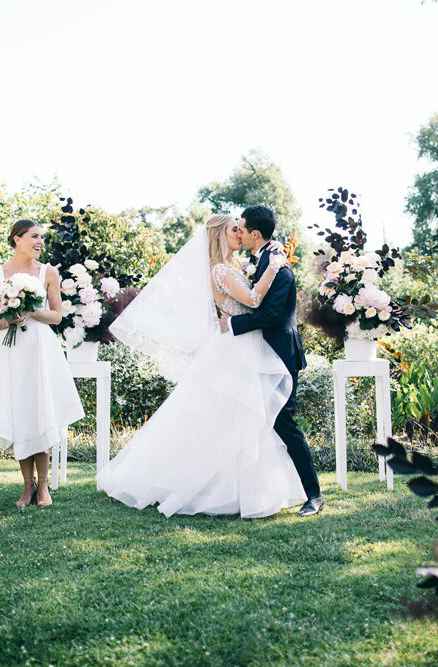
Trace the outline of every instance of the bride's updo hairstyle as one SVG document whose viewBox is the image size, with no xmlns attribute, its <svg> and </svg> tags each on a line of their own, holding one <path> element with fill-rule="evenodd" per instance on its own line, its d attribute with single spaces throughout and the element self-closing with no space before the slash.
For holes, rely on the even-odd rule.
<svg viewBox="0 0 438 667">
<path fill-rule="evenodd" d="M 229 251 L 226 235 L 227 226 L 230 222 L 234 222 L 234 220 L 230 215 L 219 214 L 211 216 L 206 223 L 208 238 L 210 264 L 213 266 L 219 263 L 224 263 Z"/>
<path fill-rule="evenodd" d="M 14 248 L 16 247 L 15 240 L 14 240 L 16 236 L 20 237 L 24 235 L 28 230 L 37 225 L 37 223 L 33 221 L 25 219 L 21 219 L 14 223 L 11 228 L 8 237 L 8 242 L 11 247 Z"/>
</svg>

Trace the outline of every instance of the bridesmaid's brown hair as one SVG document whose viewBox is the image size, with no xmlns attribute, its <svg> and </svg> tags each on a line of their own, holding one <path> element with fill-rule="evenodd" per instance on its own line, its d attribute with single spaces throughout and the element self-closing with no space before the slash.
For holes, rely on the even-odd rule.
<svg viewBox="0 0 438 667">
<path fill-rule="evenodd" d="M 22 237 L 28 230 L 37 225 L 34 221 L 22 219 L 14 223 L 10 231 L 8 238 L 9 245 L 13 248 L 17 247 L 16 246 L 14 239 L 17 236 Z"/>
</svg>

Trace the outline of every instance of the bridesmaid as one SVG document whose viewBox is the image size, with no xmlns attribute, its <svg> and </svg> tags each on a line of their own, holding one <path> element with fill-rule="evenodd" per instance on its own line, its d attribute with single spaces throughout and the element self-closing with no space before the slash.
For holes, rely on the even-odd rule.
<svg viewBox="0 0 438 667">
<path fill-rule="evenodd" d="M 17 330 L 16 345 L 10 348 L 2 344 L 9 322 L 0 318 L 0 447 L 7 448 L 13 445 L 15 457 L 19 462 L 24 482 L 24 490 L 16 505 L 18 509 L 23 509 L 34 501 L 40 509 L 52 504 L 48 486 L 49 451 L 52 446 L 61 439 L 63 429 L 84 416 L 79 396 L 58 338 L 49 325 L 60 324 L 62 313 L 59 273 L 56 268 L 39 262 L 43 245 L 42 230 L 35 221 L 21 220 L 12 225 L 8 239 L 14 255 L 0 269 L 0 283 L 17 273 L 26 273 L 38 278 L 46 291 L 46 302 L 38 312 L 26 314 L 18 323 L 26 322 L 27 331 Z M 35 467 L 38 475 L 37 485 L 34 478 Z"/>
</svg>

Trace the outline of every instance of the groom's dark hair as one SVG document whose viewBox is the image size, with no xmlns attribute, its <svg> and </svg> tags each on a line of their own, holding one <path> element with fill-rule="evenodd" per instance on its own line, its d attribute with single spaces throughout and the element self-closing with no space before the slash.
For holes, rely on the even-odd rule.
<svg viewBox="0 0 438 667">
<path fill-rule="evenodd" d="M 258 230 L 264 239 L 267 240 L 271 239 L 275 228 L 276 223 L 274 213 L 270 208 L 260 205 L 256 205 L 247 207 L 240 216 L 245 220 L 245 227 L 250 231 Z"/>
</svg>

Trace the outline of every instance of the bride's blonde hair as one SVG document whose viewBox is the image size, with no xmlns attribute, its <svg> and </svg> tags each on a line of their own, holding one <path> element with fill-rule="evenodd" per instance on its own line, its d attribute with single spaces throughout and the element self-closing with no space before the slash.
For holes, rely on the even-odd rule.
<svg viewBox="0 0 438 667">
<path fill-rule="evenodd" d="M 219 263 L 224 263 L 229 252 L 229 248 L 226 236 L 227 225 L 234 220 L 230 215 L 218 214 L 210 217 L 206 224 L 208 237 L 209 255 L 211 267 Z"/>
</svg>

